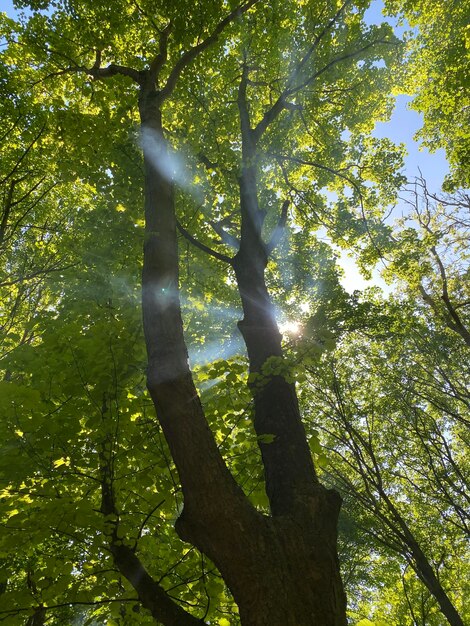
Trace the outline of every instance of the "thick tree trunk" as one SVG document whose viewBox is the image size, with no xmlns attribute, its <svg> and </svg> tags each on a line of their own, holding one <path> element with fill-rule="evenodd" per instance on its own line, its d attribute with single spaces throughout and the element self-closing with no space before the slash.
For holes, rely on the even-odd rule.
<svg viewBox="0 0 470 626">
<path fill-rule="evenodd" d="M 335 500 L 325 493 L 323 498 L 317 500 L 318 507 L 316 525 L 312 524 L 306 527 L 290 517 L 280 517 L 264 520 L 263 545 L 265 553 L 259 578 L 251 582 L 251 586 L 246 586 L 235 596 L 239 606 L 242 626 L 342 626 L 346 625 L 344 594 L 338 574 L 339 565 L 336 555 L 336 522 L 340 505 L 339 499 Z"/>
<path fill-rule="evenodd" d="M 273 517 L 271 521 L 276 538 L 272 544 L 269 584 L 264 593 L 267 599 L 273 593 L 275 611 L 266 610 L 258 615 L 253 608 L 246 616 L 243 604 L 239 607 L 243 624 L 346 625 L 346 601 L 341 579 L 337 554 L 337 524 L 341 503 L 340 495 L 324 488 L 318 481 L 303 426 L 294 384 L 287 381 L 283 375 L 271 375 L 263 373 L 263 367 L 273 357 L 277 360 L 282 360 L 281 336 L 278 329 L 264 276 L 267 260 L 266 248 L 261 236 L 264 214 L 259 208 L 257 199 L 255 153 L 252 146 L 245 147 L 244 166 L 240 180 L 240 206 L 242 219 L 240 248 L 233 262 L 245 318 L 238 324 L 247 347 L 251 372 L 260 375 L 252 386 L 254 398 L 254 424 L 259 440 L 265 471 L 266 489 Z"/>
<path fill-rule="evenodd" d="M 317 480 L 301 421 L 294 387 L 281 378 L 270 380 L 255 399 L 257 433 L 275 434 L 275 441 L 262 449 L 270 497 L 275 517 L 263 516 L 252 506 L 227 469 L 208 426 L 188 367 L 178 291 L 178 257 L 172 180 L 161 122 L 158 93 L 144 86 L 141 90 L 140 107 L 144 147 L 146 232 L 144 247 L 143 286 L 143 316 L 148 358 L 148 387 L 180 477 L 184 498 L 184 509 L 175 526 L 178 534 L 207 555 L 217 566 L 238 603 L 242 626 L 345 626 L 345 598 L 342 588 L 336 551 L 336 530 L 340 504 L 340 496 L 323 488 Z M 269 356 L 281 356 L 280 336 L 273 317 L 264 280 L 265 258 L 260 266 L 257 254 L 249 261 L 250 247 L 243 244 L 234 266 L 239 277 L 245 314 L 241 327 L 247 342 L 253 371 L 258 371 Z"/>
</svg>

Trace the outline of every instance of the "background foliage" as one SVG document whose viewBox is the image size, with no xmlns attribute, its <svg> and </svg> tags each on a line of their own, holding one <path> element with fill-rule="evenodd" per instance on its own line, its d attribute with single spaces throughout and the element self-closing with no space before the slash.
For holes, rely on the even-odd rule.
<svg viewBox="0 0 470 626">
<path fill-rule="evenodd" d="M 369 2 L 346 3 L 342 20 L 323 35 L 320 27 L 337 8 L 336 2 L 272 2 L 248 12 L 190 67 L 164 111 L 178 183 L 178 213 L 181 224 L 201 242 L 227 252 L 227 244 L 215 237 L 214 224 L 235 237 L 239 229 L 237 177 L 241 146 L 236 103 L 242 64 L 249 68 L 247 97 L 255 123 L 279 96 L 313 36 L 321 39 L 318 51 L 295 77 L 301 88 L 289 95 L 289 105 L 264 134 L 259 148 L 261 201 L 266 213 L 266 235 L 276 227 L 283 198 L 290 198 L 287 231 L 268 267 L 270 288 L 281 318 L 299 323 L 299 333 L 285 333 L 287 361 L 266 363 L 264 376 L 276 371 L 297 382 L 311 449 L 326 481 L 340 489 L 345 500 L 341 525 L 341 553 L 352 623 L 358 626 L 392 624 L 445 625 L 428 568 L 464 617 L 468 615 L 469 457 L 469 393 L 468 182 L 468 2 L 390 2 L 387 11 L 406 17 L 414 30 L 401 45 L 388 25 L 367 26 L 361 18 Z M 145 68 L 158 52 L 158 32 L 171 20 L 170 68 L 184 51 L 212 31 L 230 2 L 112 2 L 112 6 L 78 1 L 16 3 L 25 12 L 15 21 L 2 14 L 0 224 L 0 384 L 1 434 L 0 619 L 9 624 L 154 624 L 113 564 L 108 549 L 106 520 L 100 510 L 100 471 L 106 459 L 113 462 L 123 541 L 135 548 L 148 570 L 179 602 L 210 624 L 238 624 L 237 608 L 214 565 L 176 536 L 173 526 L 182 506 L 178 477 L 145 389 L 145 356 L 140 317 L 142 167 L 138 134 L 136 88 L 124 75 L 109 81 L 92 80 L 87 73 L 100 49 L 103 63 Z M 182 237 L 180 242 L 181 280 L 186 334 L 196 380 L 215 438 L 240 485 L 261 511 L 267 507 L 256 437 L 251 426 L 246 360 L 235 325 L 241 314 L 232 274 Z M 406 186 L 400 170 L 403 148 L 369 136 L 375 122 L 387 119 L 393 104 L 391 93 L 403 88 L 416 96 L 413 106 L 425 116 L 419 139 L 433 150 L 444 146 L 452 168 L 444 196 L 419 179 L 408 194 L 405 218 L 394 224 L 382 218 Z M 381 259 L 393 288 L 388 298 L 376 288 L 348 295 L 341 286 L 332 243 L 354 252 L 366 273 Z"/>
</svg>

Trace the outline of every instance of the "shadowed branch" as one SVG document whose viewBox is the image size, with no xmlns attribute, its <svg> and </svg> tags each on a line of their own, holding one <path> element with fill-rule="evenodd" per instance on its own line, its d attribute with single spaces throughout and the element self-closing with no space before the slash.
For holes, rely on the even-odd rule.
<svg viewBox="0 0 470 626">
<path fill-rule="evenodd" d="M 200 242 L 196 239 L 182 226 L 177 219 L 176 224 L 178 229 L 181 234 L 193 245 L 204 252 L 217 259 L 230 264 L 232 263 L 232 259 L 226 255 L 220 253 Z"/>
</svg>

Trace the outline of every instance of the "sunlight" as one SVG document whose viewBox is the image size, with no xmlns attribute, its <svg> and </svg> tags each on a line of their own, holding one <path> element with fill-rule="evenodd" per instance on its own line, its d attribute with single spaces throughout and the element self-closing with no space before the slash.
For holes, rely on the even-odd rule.
<svg viewBox="0 0 470 626">
<path fill-rule="evenodd" d="M 302 328 L 299 322 L 294 321 L 290 320 L 286 320 L 286 321 L 279 324 L 279 329 L 282 335 L 299 335 Z"/>
<path fill-rule="evenodd" d="M 370 287 L 379 287 L 386 297 L 392 291 L 392 286 L 387 284 L 381 276 L 380 271 L 380 267 L 378 264 L 373 269 L 371 279 L 367 279 L 362 275 L 356 262 L 352 256 L 342 249 L 340 255 L 337 259 L 337 263 L 344 273 L 340 277 L 340 283 L 347 292 L 351 294 L 356 290 L 361 291 Z"/>
</svg>

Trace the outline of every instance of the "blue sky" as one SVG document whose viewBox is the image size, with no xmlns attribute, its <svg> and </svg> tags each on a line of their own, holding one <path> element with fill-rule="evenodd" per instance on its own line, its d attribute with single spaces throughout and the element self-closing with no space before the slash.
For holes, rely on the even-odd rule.
<svg viewBox="0 0 470 626">
<path fill-rule="evenodd" d="M 407 151 L 404 167 L 404 174 L 410 180 L 421 175 L 425 178 L 429 186 L 433 191 L 438 192 L 449 169 L 444 150 L 441 149 L 431 154 L 426 148 L 422 148 L 413 138 L 422 125 L 422 116 L 408 107 L 413 98 L 401 94 L 395 101 L 395 108 L 390 120 L 384 123 L 380 122 L 376 124 L 373 135 L 378 138 L 387 137 L 397 144 L 404 143 Z M 374 270 L 372 280 L 367 282 L 360 273 L 355 262 L 346 252 L 342 251 L 337 261 L 345 273 L 341 281 L 345 289 L 350 292 L 370 286 L 380 286 L 385 293 L 389 293 L 393 289 L 381 279 L 379 269 Z M 366 21 L 371 24 L 378 24 L 385 21 L 392 25 L 399 38 L 408 27 L 407 25 L 397 26 L 395 18 L 387 18 L 382 14 L 383 4 L 382 0 L 373 0 L 365 15 Z M 396 219 L 405 208 L 398 204 L 393 214 Z"/>
<path fill-rule="evenodd" d="M 410 96 L 401 95 L 396 98 L 395 109 L 390 121 L 385 123 L 377 123 L 373 134 L 378 138 L 387 137 L 396 143 L 405 143 L 408 154 L 405 161 L 405 173 L 407 177 L 412 178 L 419 175 L 419 169 L 428 181 L 431 187 L 437 191 L 442 184 L 444 177 L 448 171 L 448 166 L 443 149 L 431 154 L 427 149 L 421 149 L 418 143 L 413 139 L 415 134 L 422 126 L 422 118 L 420 114 L 410 109 L 408 105 L 412 100 Z M 386 17 L 382 14 L 383 4 L 382 0 L 373 0 L 365 15 L 366 21 L 371 24 L 385 22 L 389 23 L 394 29 L 399 38 L 410 27 L 406 25 L 398 26 L 396 19 Z"/>
<path fill-rule="evenodd" d="M 401 95 L 396 98 L 395 109 L 390 121 L 385 123 L 377 123 L 374 132 L 375 137 L 388 137 L 396 143 L 405 143 L 408 154 L 405 161 L 405 173 L 410 179 L 418 175 L 420 169 L 429 184 L 430 188 L 438 190 L 442 184 L 444 177 L 448 171 L 448 165 L 444 151 L 441 149 L 431 154 L 427 149 L 421 148 L 417 142 L 413 140 L 414 135 L 422 127 L 422 116 L 415 111 L 411 110 L 408 105 L 413 99 L 408 96 Z"/>
</svg>

